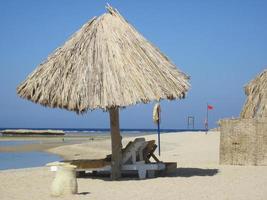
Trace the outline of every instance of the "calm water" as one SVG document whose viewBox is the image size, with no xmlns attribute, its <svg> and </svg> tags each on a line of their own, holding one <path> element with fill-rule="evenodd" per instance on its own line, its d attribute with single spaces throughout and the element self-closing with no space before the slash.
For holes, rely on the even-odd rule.
<svg viewBox="0 0 267 200">
<path fill-rule="evenodd" d="M 51 162 L 55 161 L 62 160 L 59 156 L 53 154 L 42 152 L 37 151 L 35 152 L 0 152 L 0 170 L 13 169 L 23 168 L 36 167 L 43 166 L 48 163 Z M 21 145 L 38 143 L 38 141 L 0 141 L 0 147 L 11 146 L 16 146 Z"/>
<path fill-rule="evenodd" d="M 17 153 L 17 152 L 8 153 L 4 152 L 6 153 L 0 153 L 0 170 L 11 169 L 25 168 L 32 167 L 36 167 L 43 166 L 48 163 L 51 162 L 55 161 L 62 160 L 59 156 L 53 154 L 42 152 L 21 152 Z"/>
<path fill-rule="evenodd" d="M 31 144 L 38 143 L 38 141 L 0 141 L 0 147 L 7 146 L 14 146 L 27 144 Z"/>
</svg>

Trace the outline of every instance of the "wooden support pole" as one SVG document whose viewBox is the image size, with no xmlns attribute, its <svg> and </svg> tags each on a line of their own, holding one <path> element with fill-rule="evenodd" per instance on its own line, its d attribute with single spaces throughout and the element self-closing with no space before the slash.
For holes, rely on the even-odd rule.
<svg viewBox="0 0 267 200">
<path fill-rule="evenodd" d="M 122 151 L 122 147 L 120 131 L 119 122 L 119 108 L 111 108 L 110 110 L 109 108 L 110 120 L 111 138 L 112 151 L 111 170 L 111 178 L 112 180 L 116 180 L 120 178 L 121 176 L 121 169 Z"/>
</svg>

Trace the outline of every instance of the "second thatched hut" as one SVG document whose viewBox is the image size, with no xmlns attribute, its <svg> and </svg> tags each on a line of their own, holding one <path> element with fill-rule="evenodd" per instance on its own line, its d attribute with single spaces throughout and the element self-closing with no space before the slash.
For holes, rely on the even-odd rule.
<svg viewBox="0 0 267 200">
<path fill-rule="evenodd" d="M 245 88 L 245 92 L 247 96 L 247 99 L 240 116 L 240 118 L 234 119 L 224 119 L 219 122 L 220 126 L 221 135 L 220 144 L 220 164 L 243 165 L 267 165 L 267 69 L 263 72 L 250 82 Z"/>
</svg>

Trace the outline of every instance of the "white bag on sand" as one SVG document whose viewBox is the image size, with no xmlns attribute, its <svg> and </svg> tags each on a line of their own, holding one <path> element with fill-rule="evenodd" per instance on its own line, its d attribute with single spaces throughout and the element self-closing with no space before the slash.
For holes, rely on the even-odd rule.
<svg viewBox="0 0 267 200">
<path fill-rule="evenodd" d="M 52 183 L 51 188 L 51 195 L 54 196 L 60 196 L 72 194 L 76 194 L 78 189 L 77 190 L 78 185 L 77 184 L 76 173 L 75 168 L 76 170 L 76 166 L 68 164 L 63 165 L 57 166 L 56 176 Z"/>
</svg>

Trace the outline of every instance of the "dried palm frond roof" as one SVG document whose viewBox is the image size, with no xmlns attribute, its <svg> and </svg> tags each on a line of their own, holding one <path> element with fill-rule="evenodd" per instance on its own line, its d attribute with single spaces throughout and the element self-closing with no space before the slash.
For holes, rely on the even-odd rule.
<svg viewBox="0 0 267 200">
<path fill-rule="evenodd" d="M 241 113 L 241 117 L 244 118 L 265 117 L 267 117 L 267 69 L 266 69 L 259 75 L 245 86 L 245 94 L 247 95 L 247 99 L 245 104 Z"/>
<path fill-rule="evenodd" d="M 18 86 L 17 93 L 21 97 L 46 106 L 64 108 L 79 113 L 99 108 L 105 110 L 112 107 L 123 107 L 141 102 L 146 103 L 150 101 L 165 99 L 175 99 L 184 98 L 189 88 L 189 77 L 185 74 L 177 69 L 170 60 L 139 33 L 121 16 L 117 10 L 107 5 L 108 12 L 89 21 L 79 30 L 61 47 L 57 49 L 42 63 L 38 67 L 27 79 Z"/>
</svg>

